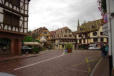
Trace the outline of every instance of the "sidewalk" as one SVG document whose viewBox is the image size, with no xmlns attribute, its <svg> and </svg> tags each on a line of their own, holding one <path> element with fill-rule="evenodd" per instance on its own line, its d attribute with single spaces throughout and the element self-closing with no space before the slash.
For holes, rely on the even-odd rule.
<svg viewBox="0 0 114 76">
<path fill-rule="evenodd" d="M 40 53 L 36 54 L 27 54 L 16 56 L 10 56 L 4 55 L 0 56 L 0 62 L 11 60 L 16 59 L 24 58 L 35 57 L 39 55 L 48 53 L 50 51 L 47 50 L 45 51 L 41 51 Z"/>
<path fill-rule="evenodd" d="M 97 63 L 90 76 L 109 76 L 109 62 L 108 57 L 104 57 L 106 58 L 101 58 L 98 63 Z"/>
</svg>

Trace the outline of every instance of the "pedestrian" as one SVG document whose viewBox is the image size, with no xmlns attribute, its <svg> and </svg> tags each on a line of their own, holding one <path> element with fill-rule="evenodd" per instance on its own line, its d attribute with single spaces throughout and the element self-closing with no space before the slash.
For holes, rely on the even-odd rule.
<svg viewBox="0 0 114 76">
<path fill-rule="evenodd" d="M 112 76 L 112 65 L 113 67 L 112 62 L 112 56 L 109 50 L 109 49 L 108 42 L 105 46 L 105 57 L 106 55 L 109 61 L 109 76 Z"/>
<path fill-rule="evenodd" d="M 102 55 L 104 58 L 105 54 L 105 46 L 104 42 L 101 46 Z"/>
<path fill-rule="evenodd" d="M 105 48 L 104 55 L 107 56 L 109 48 L 107 43 L 105 46 Z"/>
<path fill-rule="evenodd" d="M 64 53 L 67 54 L 68 52 L 67 48 L 66 50 L 65 48 Z"/>
</svg>

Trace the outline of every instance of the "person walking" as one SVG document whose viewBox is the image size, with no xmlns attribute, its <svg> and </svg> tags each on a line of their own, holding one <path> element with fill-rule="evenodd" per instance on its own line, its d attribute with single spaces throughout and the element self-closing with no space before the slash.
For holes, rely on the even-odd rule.
<svg viewBox="0 0 114 76">
<path fill-rule="evenodd" d="M 105 54 L 105 46 L 104 42 L 101 46 L 102 55 L 104 58 Z"/>
<path fill-rule="evenodd" d="M 107 43 L 105 46 L 104 53 L 104 55 L 107 56 L 108 54 L 108 52 L 109 48 Z"/>
</svg>

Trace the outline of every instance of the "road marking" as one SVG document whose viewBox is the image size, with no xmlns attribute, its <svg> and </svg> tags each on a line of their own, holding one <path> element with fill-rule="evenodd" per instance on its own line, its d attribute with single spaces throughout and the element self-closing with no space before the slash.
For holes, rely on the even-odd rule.
<svg viewBox="0 0 114 76">
<path fill-rule="evenodd" d="M 82 64 L 86 64 L 86 62 L 79 62 L 81 63 L 77 64 L 71 65 L 75 67 L 82 65 Z M 95 60 L 89 60 L 88 64 L 89 63 L 90 63 L 98 61 L 98 59 L 93 59 Z"/>
<path fill-rule="evenodd" d="M 88 71 L 76 69 L 70 69 L 72 70 L 81 72 L 85 72 L 88 73 Z"/>
<path fill-rule="evenodd" d="M 100 58 L 99 60 L 92 71 L 90 75 L 90 76 L 94 76 L 92 75 L 96 72 L 95 71 L 100 63 L 102 62 L 103 58 Z"/>
<path fill-rule="evenodd" d="M 39 64 L 45 62 L 58 58 L 64 56 L 64 53 L 60 55 L 52 58 L 40 61 L 39 61 L 35 63 L 24 66 L 17 68 L 14 69 L 15 71 L 18 70 L 29 67 Z"/>
</svg>

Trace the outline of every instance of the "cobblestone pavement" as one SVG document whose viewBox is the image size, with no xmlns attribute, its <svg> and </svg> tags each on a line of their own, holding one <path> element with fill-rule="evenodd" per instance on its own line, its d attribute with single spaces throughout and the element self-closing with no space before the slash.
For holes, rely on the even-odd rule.
<svg viewBox="0 0 114 76">
<path fill-rule="evenodd" d="M 99 59 L 101 55 L 100 51 L 97 51 L 93 50 L 95 51 L 89 50 L 90 51 L 83 50 L 77 51 L 73 51 L 73 53 L 66 54 L 62 53 L 64 52 L 59 50 L 57 51 L 52 51 L 48 53 L 36 56 L 37 57 L 26 58 L 22 59 L 18 59 L 2 62 L 0 62 L 0 72 L 5 73 L 7 73 L 18 76 L 88 76 L 89 71 L 91 71 L 95 65 L 96 63 Z"/>
</svg>

